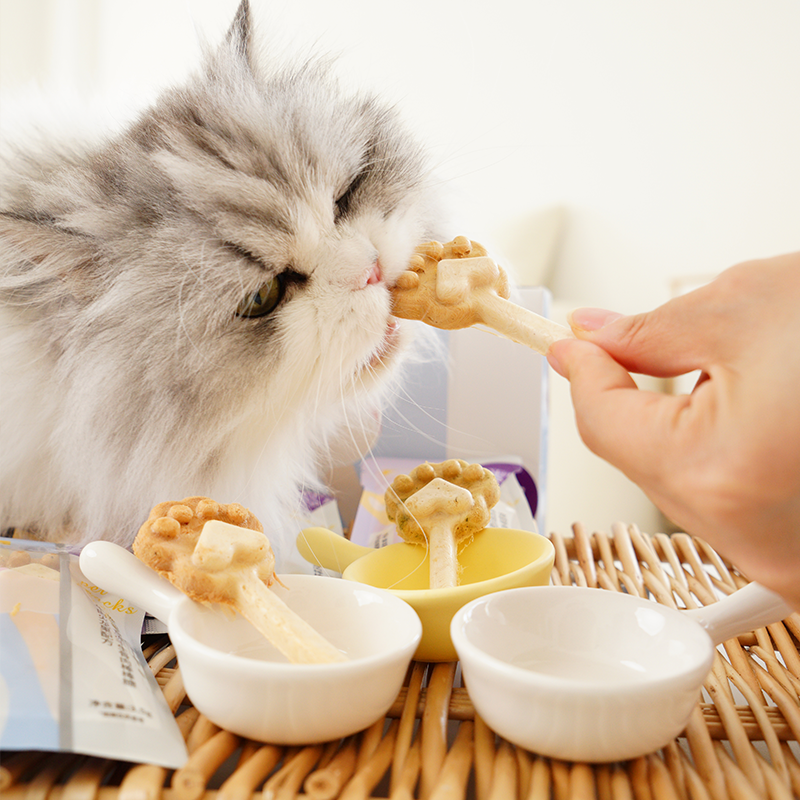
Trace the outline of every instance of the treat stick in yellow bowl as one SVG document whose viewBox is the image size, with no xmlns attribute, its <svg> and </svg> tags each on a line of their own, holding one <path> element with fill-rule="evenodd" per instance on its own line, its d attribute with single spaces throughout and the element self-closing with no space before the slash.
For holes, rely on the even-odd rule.
<svg viewBox="0 0 800 800">
<path fill-rule="evenodd" d="M 423 463 L 406 475 L 397 476 L 385 494 L 387 517 L 396 523 L 397 531 L 405 541 L 418 544 L 425 542 L 430 549 L 430 589 L 458 586 L 459 569 L 457 555 L 458 544 L 466 541 L 486 527 L 490 520 L 490 510 L 499 498 L 499 486 L 492 472 L 479 464 L 470 464 L 459 459 L 451 459 L 437 464 Z"/>
<path fill-rule="evenodd" d="M 311 564 L 342 573 L 343 579 L 385 589 L 412 606 L 422 622 L 423 634 L 414 658 L 423 661 L 455 661 L 458 657 L 450 637 L 450 621 L 457 610 L 472 599 L 490 593 L 521 586 L 548 584 L 555 555 L 553 544 L 548 538 L 529 530 L 490 527 L 476 533 L 470 543 L 459 551 L 459 586 L 434 589 L 430 588 L 430 552 L 426 544 L 395 543 L 376 549 L 356 544 L 325 528 L 306 528 L 298 535 L 297 544 L 301 555 Z"/>
<path fill-rule="evenodd" d="M 436 478 L 406 500 L 404 505 L 409 515 L 402 517 L 405 523 L 414 527 L 418 525 L 425 530 L 430 550 L 430 585 L 431 589 L 458 585 L 458 567 L 457 552 L 458 538 L 454 531 L 455 526 L 461 521 L 475 514 L 475 500 L 469 491 L 448 482 L 441 478 Z M 402 533 L 404 526 L 399 517 L 397 521 L 398 529 Z M 461 536 L 470 535 L 468 528 Z M 479 525 L 478 530 L 486 526 Z"/>
</svg>

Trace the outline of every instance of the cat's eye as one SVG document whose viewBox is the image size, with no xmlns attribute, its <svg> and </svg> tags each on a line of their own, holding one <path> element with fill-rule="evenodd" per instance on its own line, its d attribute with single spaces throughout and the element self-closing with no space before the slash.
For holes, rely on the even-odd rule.
<svg viewBox="0 0 800 800">
<path fill-rule="evenodd" d="M 261 317 L 269 314 L 277 308 L 283 298 L 285 285 L 281 275 L 277 275 L 266 282 L 257 290 L 247 295 L 239 305 L 236 311 L 237 316 L 249 318 Z"/>
<path fill-rule="evenodd" d="M 362 172 L 355 176 L 355 177 L 334 202 L 334 208 L 337 219 L 347 215 L 350 211 L 353 199 L 356 193 L 365 179 L 365 172 Z"/>
</svg>

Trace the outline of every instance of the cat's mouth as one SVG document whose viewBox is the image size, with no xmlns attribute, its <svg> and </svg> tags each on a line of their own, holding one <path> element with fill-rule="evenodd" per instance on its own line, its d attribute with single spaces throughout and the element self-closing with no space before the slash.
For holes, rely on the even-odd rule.
<svg viewBox="0 0 800 800">
<path fill-rule="evenodd" d="M 369 370 L 375 370 L 387 365 L 390 360 L 399 347 L 401 338 L 400 333 L 400 325 L 398 321 L 393 318 L 389 318 L 383 339 L 365 367 Z"/>
</svg>

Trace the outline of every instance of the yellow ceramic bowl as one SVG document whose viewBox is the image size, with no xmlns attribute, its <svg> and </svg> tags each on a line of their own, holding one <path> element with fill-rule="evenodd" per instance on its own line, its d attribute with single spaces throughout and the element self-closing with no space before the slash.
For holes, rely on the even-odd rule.
<svg viewBox="0 0 800 800">
<path fill-rule="evenodd" d="M 309 528 L 300 533 L 297 542 L 299 551 L 310 563 L 342 573 L 345 579 L 389 590 L 412 606 L 422 621 L 423 629 L 422 638 L 414 658 L 423 661 L 452 661 L 458 658 L 450 637 L 450 623 L 455 613 L 465 604 L 478 597 L 509 588 L 547 585 L 554 560 L 554 548 L 549 539 L 536 533 L 517 529 L 488 528 L 476 535 L 459 553 L 460 585 L 452 588 L 429 589 L 429 550 L 423 545 L 400 543 L 377 549 L 359 546 L 324 528 Z"/>
</svg>

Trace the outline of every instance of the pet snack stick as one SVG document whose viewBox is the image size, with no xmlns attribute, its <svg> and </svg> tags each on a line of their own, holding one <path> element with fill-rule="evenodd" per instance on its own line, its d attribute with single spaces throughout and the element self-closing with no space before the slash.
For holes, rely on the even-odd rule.
<svg viewBox="0 0 800 800">
<path fill-rule="evenodd" d="M 327 663 L 346 660 L 344 656 L 268 588 L 275 581 L 273 552 L 259 522 L 244 508 L 235 504 L 223 506 L 205 498 L 189 498 L 179 503 L 163 503 L 156 507 L 139 531 L 133 545 L 133 551 L 139 558 L 194 600 L 203 603 L 220 603 L 233 607 L 293 663 Z"/>
<path fill-rule="evenodd" d="M 570 330 L 510 301 L 508 279 L 504 270 L 491 259 L 481 245 L 461 236 L 448 243 L 430 242 L 419 247 L 405 272 L 401 274 L 392 290 L 394 316 L 421 321 L 438 328 L 452 330 L 483 324 L 509 339 L 528 346 L 544 355 L 554 341 L 574 336 Z"/>
<path fill-rule="evenodd" d="M 421 544 L 427 542 L 430 549 L 430 588 L 440 588 L 458 586 L 458 568 L 457 553 L 458 545 L 486 527 L 490 519 L 490 509 L 496 504 L 500 494 L 498 483 L 493 474 L 479 464 L 470 464 L 457 458 L 437 464 L 424 463 L 405 475 L 398 475 L 384 495 L 388 519 L 395 521 L 398 532 L 405 541 Z"/>
</svg>

